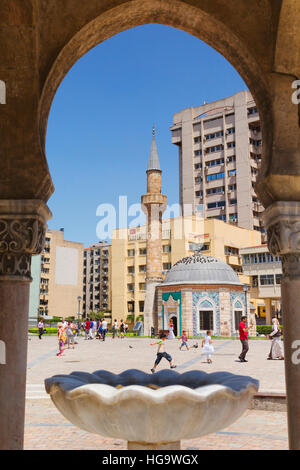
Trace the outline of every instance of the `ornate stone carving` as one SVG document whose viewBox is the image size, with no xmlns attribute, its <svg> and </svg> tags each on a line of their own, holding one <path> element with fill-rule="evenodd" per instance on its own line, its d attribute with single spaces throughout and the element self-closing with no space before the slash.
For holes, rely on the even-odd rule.
<svg viewBox="0 0 300 470">
<path fill-rule="evenodd" d="M 50 219 L 51 213 L 42 201 L 29 201 L 0 201 L 0 280 L 19 280 L 30 281 L 31 256 L 41 253 L 44 247 L 46 228 L 46 220 Z"/>
<path fill-rule="evenodd" d="M 268 208 L 263 215 L 263 219 L 267 230 L 269 250 L 274 256 L 281 256 L 283 268 L 283 273 L 285 277 L 300 277 L 300 202 L 277 202 Z"/>
</svg>

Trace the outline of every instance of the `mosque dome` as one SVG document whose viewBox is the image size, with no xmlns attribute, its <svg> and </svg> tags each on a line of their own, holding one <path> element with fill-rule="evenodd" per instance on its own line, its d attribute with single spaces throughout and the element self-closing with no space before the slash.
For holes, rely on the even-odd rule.
<svg viewBox="0 0 300 470">
<path fill-rule="evenodd" d="M 217 285 L 215 284 L 242 285 L 238 277 L 238 276 L 232 268 L 224 262 L 216 258 L 199 254 L 196 254 L 192 256 L 184 258 L 175 263 L 166 276 L 162 285 L 204 284 L 210 284 Z"/>
</svg>

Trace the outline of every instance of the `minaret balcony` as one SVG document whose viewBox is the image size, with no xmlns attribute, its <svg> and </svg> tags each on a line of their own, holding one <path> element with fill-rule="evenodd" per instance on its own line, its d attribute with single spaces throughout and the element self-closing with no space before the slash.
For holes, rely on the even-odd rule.
<svg viewBox="0 0 300 470">
<path fill-rule="evenodd" d="M 148 193 L 142 196 L 142 203 L 143 205 L 154 204 L 159 204 L 165 206 L 167 205 L 167 196 L 160 193 Z"/>
</svg>

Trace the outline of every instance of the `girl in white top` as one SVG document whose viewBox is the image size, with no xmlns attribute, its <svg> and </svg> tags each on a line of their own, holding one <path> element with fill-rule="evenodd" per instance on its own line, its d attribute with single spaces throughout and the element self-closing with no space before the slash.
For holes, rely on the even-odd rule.
<svg viewBox="0 0 300 470">
<path fill-rule="evenodd" d="M 212 344 L 212 340 L 211 338 L 212 332 L 209 330 L 208 329 L 205 339 L 202 340 L 202 343 L 203 353 L 206 354 L 207 361 L 208 363 L 212 363 L 211 356 L 213 354 L 214 350 L 214 348 Z"/>
<path fill-rule="evenodd" d="M 167 338 L 168 339 L 175 339 L 174 330 L 174 325 L 172 319 L 169 324 L 169 334 Z"/>
<path fill-rule="evenodd" d="M 283 347 L 281 337 L 281 333 L 280 326 L 279 322 L 277 318 L 273 318 L 272 323 L 272 332 L 269 337 L 273 339 L 272 340 L 270 352 L 268 358 L 269 360 L 276 359 L 283 360 L 284 358 Z"/>
</svg>

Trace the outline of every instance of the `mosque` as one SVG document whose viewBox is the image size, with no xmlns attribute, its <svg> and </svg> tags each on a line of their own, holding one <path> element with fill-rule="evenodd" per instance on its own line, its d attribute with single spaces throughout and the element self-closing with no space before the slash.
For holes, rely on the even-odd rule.
<svg viewBox="0 0 300 470">
<path fill-rule="evenodd" d="M 224 262 L 214 257 L 204 256 L 199 252 L 195 252 L 193 256 L 185 257 L 174 264 L 164 279 L 162 273 L 162 215 L 166 205 L 166 196 L 161 194 L 161 171 L 155 138 L 155 132 L 153 127 L 153 136 L 147 171 L 147 192 L 142 198 L 142 205 L 147 218 L 147 233 L 146 288 L 144 315 L 144 334 L 150 334 L 152 326 L 157 330 L 167 330 L 172 319 L 175 335 L 181 335 L 184 329 L 189 336 L 203 336 L 207 330 L 212 330 L 214 336 L 236 336 L 241 316 L 244 315 L 248 317 L 248 323 L 253 325 L 250 331 L 251 336 L 256 334 L 256 328 L 255 315 L 251 305 L 247 286 L 241 283 L 238 276 L 232 268 Z"/>
</svg>

